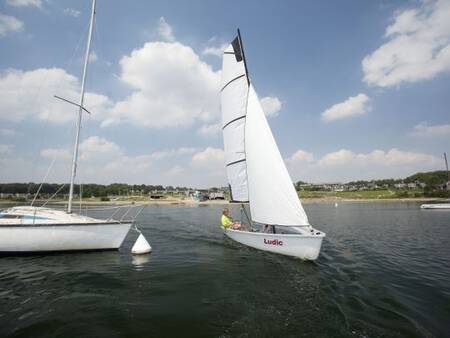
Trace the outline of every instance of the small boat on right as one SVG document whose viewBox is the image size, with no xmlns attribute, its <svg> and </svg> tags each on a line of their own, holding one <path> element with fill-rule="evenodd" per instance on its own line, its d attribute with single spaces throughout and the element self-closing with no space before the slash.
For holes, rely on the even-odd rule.
<svg viewBox="0 0 450 338">
<path fill-rule="evenodd" d="M 225 235 L 240 243 L 257 249 L 299 258 L 305 260 L 315 260 L 319 255 L 325 233 L 315 229 L 310 225 L 271 131 L 257 95 L 250 81 L 239 29 L 238 34 L 224 52 L 223 58 L 221 96 L 222 122 L 226 167 L 232 202 L 241 203 L 242 215 L 246 215 L 250 228 L 242 231 L 224 227 Z M 250 206 L 250 216 L 244 207 L 247 202 Z M 270 233 L 263 230 L 271 229 Z"/>
<path fill-rule="evenodd" d="M 450 203 L 437 203 L 433 204 L 423 204 L 421 205 L 421 209 L 450 209 Z M 444 158 L 447 174 L 447 185 L 446 183 L 447 189 L 449 189 L 450 185 L 450 174 L 448 166 L 447 156 L 445 152 L 444 153 Z"/>
<path fill-rule="evenodd" d="M 423 204 L 421 205 L 421 209 L 450 209 L 450 203 L 439 203 L 435 204 Z"/>
</svg>

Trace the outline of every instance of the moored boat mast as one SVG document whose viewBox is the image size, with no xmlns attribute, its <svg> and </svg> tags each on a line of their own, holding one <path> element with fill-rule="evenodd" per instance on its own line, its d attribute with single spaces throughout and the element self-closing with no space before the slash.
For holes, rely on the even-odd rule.
<svg viewBox="0 0 450 338">
<path fill-rule="evenodd" d="M 96 0 L 92 0 L 92 6 L 89 29 L 87 45 L 84 63 L 82 79 L 80 98 L 78 108 L 79 106 L 76 128 L 76 134 L 74 147 L 73 151 L 72 164 L 70 185 L 68 207 L 67 213 L 72 213 L 72 205 L 73 197 L 74 183 L 76 172 L 78 156 L 79 145 L 79 141 L 81 125 L 83 109 L 85 86 L 87 74 L 87 70 L 89 61 L 89 57 L 92 39 L 92 35 L 94 22 L 96 3 Z"/>
</svg>

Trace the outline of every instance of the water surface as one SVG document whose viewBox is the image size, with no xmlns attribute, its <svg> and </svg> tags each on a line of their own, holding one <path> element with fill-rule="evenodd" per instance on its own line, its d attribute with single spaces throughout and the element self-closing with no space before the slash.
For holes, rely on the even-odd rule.
<svg viewBox="0 0 450 338">
<path fill-rule="evenodd" d="M 120 251 L 7 257 L 0 257 L 0 337 L 285 337 L 450 337 L 450 211 L 420 209 L 417 203 L 386 203 L 340 203 L 336 209 L 332 203 L 307 204 L 305 208 L 313 225 L 327 233 L 319 259 L 312 263 L 247 248 L 224 237 L 218 225 L 221 206 L 148 206 L 139 219 L 140 227 L 153 248 L 153 254 L 145 256 L 131 256 L 130 250 L 138 234 L 131 231 Z M 91 211 L 90 216 L 105 217 L 109 211 Z M 239 215 L 237 208 L 232 213 Z"/>
</svg>

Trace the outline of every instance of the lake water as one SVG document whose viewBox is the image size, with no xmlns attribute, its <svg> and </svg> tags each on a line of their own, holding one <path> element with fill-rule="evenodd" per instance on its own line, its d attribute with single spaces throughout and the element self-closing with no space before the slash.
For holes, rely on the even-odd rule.
<svg viewBox="0 0 450 338">
<path fill-rule="evenodd" d="M 0 258 L 0 337 L 347 337 L 450 337 L 450 211 L 420 210 L 418 203 L 386 203 L 340 203 L 338 208 L 326 203 L 304 205 L 311 223 L 327 233 L 319 259 L 312 263 L 247 248 L 224 237 L 218 225 L 222 206 L 148 206 L 139 219 L 141 229 L 153 248 L 152 255 L 136 257 L 129 252 L 138 234 L 131 231 L 120 251 L 45 255 Z M 96 211 L 91 216 L 104 216 L 106 212 Z M 236 205 L 232 212 L 237 217 L 239 213 Z"/>
</svg>

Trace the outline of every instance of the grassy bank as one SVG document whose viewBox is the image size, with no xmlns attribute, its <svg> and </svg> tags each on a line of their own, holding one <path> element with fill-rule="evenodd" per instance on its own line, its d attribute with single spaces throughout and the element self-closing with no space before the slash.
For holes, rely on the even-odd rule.
<svg viewBox="0 0 450 338">
<path fill-rule="evenodd" d="M 377 199 L 394 199 L 417 198 L 428 198 L 424 194 L 423 190 L 419 189 L 413 189 L 409 190 L 374 190 L 352 191 L 335 192 L 333 191 L 301 191 L 299 194 L 300 197 L 304 199 L 316 198 L 327 199 L 337 198 L 342 199 L 370 199 L 368 200 Z"/>
</svg>

